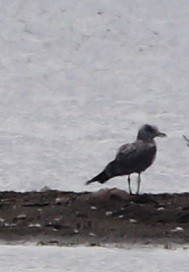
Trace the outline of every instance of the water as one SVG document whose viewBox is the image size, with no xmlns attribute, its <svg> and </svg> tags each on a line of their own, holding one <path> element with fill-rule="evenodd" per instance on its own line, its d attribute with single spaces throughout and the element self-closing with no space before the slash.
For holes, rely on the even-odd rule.
<svg viewBox="0 0 189 272">
<path fill-rule="evenodd" d="M 188 255 L 188 249 L 179 249 L 168 250 L 157 248 L 140 247 L 116 249 L 117 248 L 97 248 L 99 247 L 92 248 L 82 247 L 66 248 L 56 247 L 14 246 L 0 246 L 0 263 L 4 270 L 8 272 L 19 271 L 19 272 L 26 271 L 44 272 L 51 271 L 57 272 L 61 271 L 70 272 L 89 271 L 94 272 L 98 270 L 99 272 L 108 271 L 112 272 L 117 271 L 124 272 L 125 270 L 129 272 L 140 271 L 150 272 L 151 271 L 157 272 L 162 271 L 168 272 L 177 271 L 188 272 L 189 266 L 187 257 Z"/>
<path fill-rule="evenodd" d="M 139 126 L 147 122 L 155 124 L 168 134 L 168 138 L 158 140 L 159 151 L 155 164 L 143 175 L 142 192 L 174 192 L 187 191 L 189 174 L 188 167 L 189 151 L 182 138 L 183 133 L 189 136 L 188 120 L 189 116 L 188 103 L 189 99 L 188 84 L 188 51 L 189 41 L 188 37 L 189 5 L 187 1 L 168 0 L 164 1 L 116 1 L 81 1 L 56 1 L 56 4 L 49 0 L 44 2 L 35 1 L 27 2 L 18 0 L 13 1 L 0 2 L 0 14 L 1 26 L 0 49 L 2 53 L 0 68 L 1 81 L 0 86 L 0 190 L 38 190 L 44 186 L 56 189 L 80 191 L 85 190 L 95 190 L 102 188 L 98 183 L 86 188 L 84 182 L 100 171 L 113 158 L 118 147 L 124 143 L 134 140 Z M 107 187 L 127 188 L 124 176 L 108 182 Z"/>
</svg>

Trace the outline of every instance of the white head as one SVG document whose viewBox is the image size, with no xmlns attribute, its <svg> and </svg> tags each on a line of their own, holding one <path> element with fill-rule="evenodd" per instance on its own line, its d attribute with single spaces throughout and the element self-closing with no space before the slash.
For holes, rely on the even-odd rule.
<svg viewBox="0 0 189 272">
<path fill-rule="evenodd" d="M 141 140 L 148 141 L 152 140 L 156 137 L 166 137 L 166 134 L 162 132 L 160 132 L 158 128 L 155 126 L 147 124 L 144 125 L 139 129 L 137 137 L 137 140 Z"/>
</svg>

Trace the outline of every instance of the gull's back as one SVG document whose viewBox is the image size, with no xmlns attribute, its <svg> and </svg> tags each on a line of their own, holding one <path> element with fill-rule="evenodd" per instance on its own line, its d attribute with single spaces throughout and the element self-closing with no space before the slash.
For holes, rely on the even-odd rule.
<svg viewBox="0 0 189 272">
<path fill-rule="evenodd" d="M 126 144 L 120 147 L 117 154 L 115 159 L 115 163 L 117 170 L 117 174 L 122 175 L 127 175 L 133 173 L 140 173 L 142 172 L 152 164 L 155 158 L 156 152 L 157 150 L 156 145 L 154 141 L 148 142 L 147 142 L 140 140 L 136 140 L 135 142 L 130 144 Z"/>
</svg>

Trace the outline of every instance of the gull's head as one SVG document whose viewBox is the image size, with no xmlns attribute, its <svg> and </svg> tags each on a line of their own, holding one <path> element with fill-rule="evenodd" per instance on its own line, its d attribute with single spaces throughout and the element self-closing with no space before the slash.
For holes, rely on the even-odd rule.
<svg viewBox="0 0 189 272">
<path fill-rule="evenodd" d="M 148 141 L 152 140 L 156 137 L 166 137 L 166 134 L 160 131 L 159 130 L 156 126 L 147 124 L 144 125 L 139 129 L 137 137 L 137 140 L 141 140 Z"/>
</svg>

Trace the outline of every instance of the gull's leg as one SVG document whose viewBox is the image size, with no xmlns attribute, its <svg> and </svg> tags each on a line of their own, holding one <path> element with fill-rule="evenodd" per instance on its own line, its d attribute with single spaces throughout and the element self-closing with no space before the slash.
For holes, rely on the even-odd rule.
<svg viewBox="0 0 189 272">
<path fill-rule="evenodd" d="M 129 192 L 130 196 L 132 193 L 131 186 L 130 182 L 131 183 L 130 175 L 128 175 L 128 182 Z"/>
<path fill-rule="evenodd" d="M 138 195 L 139 194 L 141 181 L 140 172 L 138 175 L 137 184 L 138 182 L 137 186 L 137 190 L 136 194 Z"/>
</svg>

